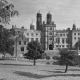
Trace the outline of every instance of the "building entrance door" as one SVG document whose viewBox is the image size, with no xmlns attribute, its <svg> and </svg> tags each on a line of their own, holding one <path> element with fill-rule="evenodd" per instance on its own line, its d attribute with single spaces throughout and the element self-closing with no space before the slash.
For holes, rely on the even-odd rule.
<svg viewBox="0 0 80 80">
<path fill-rule="evenodd" d="M 49 46 L 49 50 L 53 50 L 53 45 L 51 43 Z"/>
</svg>

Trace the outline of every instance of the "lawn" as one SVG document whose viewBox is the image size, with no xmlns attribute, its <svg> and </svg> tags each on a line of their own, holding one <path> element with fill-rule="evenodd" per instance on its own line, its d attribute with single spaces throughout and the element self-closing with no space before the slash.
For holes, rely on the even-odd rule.
<svg viewBox="0 0 80 80">
<path fill-rule="evenodd" d="M 44 64 L 44 60 L 43 63 L 43 65 L 41 61 L 37 61 L 37 65 L 35 66 L 32 65 L 32 62 L 27 61 L 23 62 L 25 61 L 20 62 L 22 61 L 17 61 L 13 60 L 15 61 L 11 60 L 12 61 L 8 60 L 4 61 L 6 60 L 2 61 L 4 60 L 0 61 L 0 80 L 80 80 L 80 68 L 78 67 L 69 66 L 68 72 L 66 73 L 64 73 L 65 66 L 53 65 L 49 64 L 51 65 Z"/>
</svg>

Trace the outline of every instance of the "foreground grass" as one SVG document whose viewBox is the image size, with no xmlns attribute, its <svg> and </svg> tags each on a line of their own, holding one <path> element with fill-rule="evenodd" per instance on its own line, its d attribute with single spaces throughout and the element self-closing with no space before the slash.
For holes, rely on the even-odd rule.
<svg viewBox="0 0 80 80">
<path fill-rule="evenodd" d="M 64 73 L 65 66 L 53 65 L 49 64 L 51 65 L 46 65 L 45 63 L 43 66 L 41 61 L 38 62 L 37 60 L 37 65 L 35 66 L 31 65 L 33 64 L 31 60 L 30 64 L 29 61 L 24 61 L 26 62 L 22 61 L 23 62 L 19 61 L 11 61 L 7 60 L 9 61 L 0 61 L 0 80 L 73 80 L 71 79 L 75 80 L 78 79 L 76 80 L 80 80 L 80 68 L 78 67 L 69 66 L 68 72 L 66 73 Z M 44 63 L 44 61 L 42 62 Z"/>
</svg>

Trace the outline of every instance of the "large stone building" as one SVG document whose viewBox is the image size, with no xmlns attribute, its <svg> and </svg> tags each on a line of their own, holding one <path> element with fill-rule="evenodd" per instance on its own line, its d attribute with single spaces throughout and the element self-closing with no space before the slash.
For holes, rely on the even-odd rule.
<svg viewBox="0 0 80 80">
<path fill-rule="evenodd" d="M 17 57 L 23 57 L 23 54 L 26 53 L 27 53 L 27 46 L 28 42 L 35 41 L 36 41 L 40 42 L 41 36 L 41 32 L 37 30 L 35 30 L 33 25 L 31 23 L 30 28 L 31 29 L 24 29 L 24 27 L 19 28 L 13 27 L 12 30 L 13 28 L 15 32 L 14 43 L 14 56 Z"/>
<path fill-rule="evenodd" d="M 37 18 L 36 25 L 36 29 L 34 29 L 34 25 L 31 24 L 30 27 L 30 29 L 24 29 L 24 27 L 18 28 L 14 27 L 12 28 L 15 33 L 16 36 L 15 37 L 14 49 L 14 53 L 16 53 L 14 56 L 20 57 L 24 55 L 23 54 L 27 52 L 27 46 L 28 42 L 35 40 L 39 41 L 41 43 L 44 50 L 51 50 L 61 48 L 67 48 L 71 49 L 74 48 L 74 47 L 77 41 L 78 42 L 80 39 L 80 29 L 76 29 L 76 25 L 74 24 L 73 23 L 72 29 L 68 28 L 64 30 L 65 29 L 61 30 L 57 30 L 56 28 L 56 24 L 55 24 L 53 20 L 52 22 L 52 16 L 50 12 L 48 13 L 47 13 L 46 17 L 46 21 L 42 21 L 42 14 L 39 12 L 38 11 L 36 18 Z"/>
<path fill-rule="evenodd" d="M 45 47 L 44 45 L 45 49 L 46 50 L 53 50 L 54 46 L 55 35 L 56 25 L 57 24 L 54 24 L 53 20 L 52 22 L 52 15 L 49 13 L 47 13 L 47 17 L 46 15 L 47 21 L 45 22 L 43 22 L 44 32 L 44 38 L 45 36 L 44 41 L 45 39 L 44 43 Z"/>
<path fill-rule="evenodd" d="M 48 13 L 47 13 L 46 17 L 46 21 L 43 21 L 42 23 L 42 15 L 39 11 L 37 14 L 36 29 L 41 31 L 41 43 L 43 47 L 44 50 L 51 50 L 61 48 L 67 48 L 71 49 L 75 46 L 76 42 L 80 39 L 80 29 L 76 29 L 76 25 L 74 24 L 73 23 L 72 29 L 68 28 L 64 30 L 65 29 L 61 30 L 56 30 L 56 24 L 55 24 L 53 20 L 52 22 L 52 16 L 50 12 Z"/>
<path fill-rule="evenodd" d="M 42 15 L 39 11 L 37 14 L 36 28 L 36 29 L 41 31 L 41 43 L 44 50 L 48 50 L 51 49 L 51 51 L 54 47 L 54 43 L 53 45 L 54 41 L 54 38 L 56 26 L 57 25 L 53 23 L 55 22 L 52 21 L 52 16 L 49 11 L 49 13 L 47 13 L 46 18 L 47 19 L 45 23 L 45 21 L 42 22 Z"/>
<path fill-rule="evenodd" d="M 55 40 L 56 38 L 56 40 L 54 44 L 55 46 L 55 48 L 68 48 L 69 46 L 67 38 L 68 40 L 68 31 L 66 30 L 56 30 Z"/>
<path fill-rule="evenodd" d="M 75 24 L 72 30 L 72 47 L 74 47 L 74 46 L 80 39 L 80 29 L 77 28 L 77 30 Z"/>
</svg>

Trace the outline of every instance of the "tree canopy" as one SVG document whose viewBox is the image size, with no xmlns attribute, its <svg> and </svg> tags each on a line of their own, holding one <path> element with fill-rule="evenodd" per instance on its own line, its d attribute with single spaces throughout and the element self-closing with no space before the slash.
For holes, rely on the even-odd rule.
<svg viewBox="0 0 80 80">
<path fill-rule="evenodd" d="M 66 49 L 60 49 L 60 54 L 59 52 L 60 56 L 59 63 L 65 65 L 66 65 L 65 73 L 66 72 L 67 72 L 68 65 L 74 65 L 78 63 L 75 61 L 75 57 L 77 56 L 77 52 Z"/>
<path fill-rule="evenodd" d="M 42 52 L 43 54 L 42 48 L 39 42 L 35 41 L 32 41 L 28 43 L 27 48 L 28 51 L 25 55 L 24 53 L 25 58 L 32 59 L 32 60 L 41 59 L 42 57 Z"/>
<path fill-rule="evenodd" d="M 19 14 L 17 10 L 14 9 L 14 5 L 11 3 L 10 3 L 6 0 L 0 0 L 0 21 L 7 24 L 8 23 L 9 23 L 11 17 L 12 17 Z"/>
<path fill-rule="evenodd" d="M 13 52 L 13 47 L 14 41 L 11 39 L 10 38 L 11 34 L 10 36 L 10 32 L 9 29 L 4 28 L 1 24 L 0 27 L 0 51 L 4 56 L 6 53 L 10 53 L 12 56 Z"/>
</svg>

